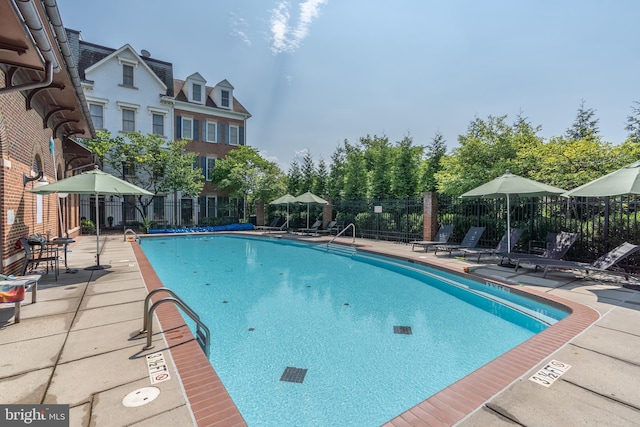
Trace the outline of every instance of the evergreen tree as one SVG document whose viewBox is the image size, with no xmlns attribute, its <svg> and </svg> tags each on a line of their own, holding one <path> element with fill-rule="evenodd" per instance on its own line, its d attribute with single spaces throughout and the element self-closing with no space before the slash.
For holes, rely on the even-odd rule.
<svg viewBox="0 0 640 427">
<path fill-rule="evenodd" d="M 632 141 L 636 143 L 640 142 L 640 104 L 638 101 L 634 101 L 634 105 L 631 106 L 632 111 L 631 115 L 627 116 L 627 123 L 624 130 L 628 131 L 628 136 Z"/>
<path fill-rule="evenodd" d="M 367 194 L 367 175 L 365 159 L 361 149 L 355 146 L 352 146 L 345 142 L 346 159 L 344 189 L 344 197 L 348 200 L 361 200 L 366 198 Z"/>
<path fill-rule="evenodd" d="M 328 195 L 335 200 L 340 199 L 343 197 L 345 177 L 346 153 L 344 146 L 338 146 L 331 157 L 331 165 L 327 185 Z M 347 142 L 345 139 L 345 145 Z"/>
<path fill-rule="evenodd" d="M 296 196 L 302 193 L 301 189 L 302 187 L 301 183 L 302 179 L 302 176 L 298 162 L 294 159 L 291 164 L 288 175 L 287 189 L 288 193 Z"/>
<path fill-rule="evenodd" d="M 328 182 L 328 173 L 325 161 L 321 158 L 318 163 L 316 174 L 316 179 L 314 184 L 313 193 L 317 195 L 322 197 L 327 194 L 328 190 L 327 186 Z"/>
<path fill-rule="evenodd" d="M 419 176 L 419 167 L 423 149 L 421 146 L 413 146 L 413 142 L 411 137 L 407 136 L 401 141 L 397 143 L 397 151 L 394 159 L 392 171 L 392 193 L 394 198 L 404 199 L 414 197 L 418 194 Z"/>
<path fill-rule="evenodd" d="M 581 99 L 581 101 L 576 118 L 573 124 L 566 132 L 566 138 L 573 140 L 590 139 L 595 138 L 599 132 L 598 123 L 599 119 L 595 118 L 595 110 L 591 108 L 587 109 L 585 107 L 585 101 Z"/>
<path fill-rule="evenodd" d="M 368 136 L 365 138 L 361 138 L 360 142 L 364 149 L 365 164 L 369 175 L 369 182 L 368 197 L 374 199 L 386 199 L 391 197 L 391 172 L 392 150 L 387 137 L 381 137 L 375 136 L 372 138 Z"/>
<path fill-rule="evenodd" d="M 301 176 L 302 174 L 301 183 L 301 192 L 303 193 L 308 191 L 312 191 L 314 187 L 315 177 L 315 168 L 312 156 L 309 152 L 306 152 L 303 158 L 303 162 L 301 168 Z"/>
<path fill-rule="evenodd" d="M 424 163 L 424 170 L 422 178 L 423 185 L 422 186 L 424 192 L 437 192 L 437 181 L 435 178 L 435 174 L 441 169 L 440 160 L 446 153 L 446 142 L 442 134 L 438 131 L 432 139 L 430 144 L 426 147 L 426 159 Z"/>
</svg>

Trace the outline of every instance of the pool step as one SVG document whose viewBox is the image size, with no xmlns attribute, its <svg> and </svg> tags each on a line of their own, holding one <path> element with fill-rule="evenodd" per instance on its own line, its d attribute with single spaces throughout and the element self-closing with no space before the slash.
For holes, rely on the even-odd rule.
<svg viewBox="0 0 640 427">
<path fill-rule="evenodd" d="M 347 256 L 351 256 L 355 255 L 357 251 L 355 247 L 353 246 L 348 246 L 337 244 L 336 244 L 331 243 L 327 244 L 327 251 L 336 253 Z"/>
</svg>

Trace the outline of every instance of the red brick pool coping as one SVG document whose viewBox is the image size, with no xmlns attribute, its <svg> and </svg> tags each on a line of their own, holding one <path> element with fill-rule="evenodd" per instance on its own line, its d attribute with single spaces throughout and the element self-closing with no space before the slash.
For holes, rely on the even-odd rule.
<svg viewBox="0 0 640 427">
<path fill-rule="evenodd" d="M 488 400 L 542 362 L 553 353 L 598 320 L 599 314 L 589 307 L 532 289 L 518 288 L 519 290 L 568 307 L 571 311 L 570 315 L 521 344 L 384 424 L 385 427 L 426 426 L 450 426 L 476 410 Z M 176 306 L 164 304 L 157 308 L 156 313 L 180 378 L 183 384 L 188 402 L 199 427 L 210 426 L 243 426 L 247 425 L 203 351 L 193 337 Z M 139 245 L 132 242 L 133 249 L 148 291 L 159 288 L 163 286 Z M 501 283 L 504 287 L 517 288 L 511 284 Z M 165 296 L 160 294 L 155 300 Z"/>
</svg>

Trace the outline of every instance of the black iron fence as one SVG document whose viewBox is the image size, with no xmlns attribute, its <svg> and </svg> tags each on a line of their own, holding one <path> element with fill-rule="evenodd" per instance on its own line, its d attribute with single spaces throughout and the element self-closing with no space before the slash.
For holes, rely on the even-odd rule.
<svg viewBox="0 0 640 427">
<path fill-rule="evenodd" d="M 522 228 L 524 231 L 516 250 L 521 251 L 530 251 L 532 243 L 543 242 L 547 233 L 562 231 L 580 233 L 580 237 L 568 252 L 566 258 L 577 261 L 590 262 L 624 242 L 636 243 L 640 241 L 640 229 L 638 221 L 639 200 L 636 195 L 618 197 L 586 198 L 541 197 L 512 199 L 510 205 L 510 220 L 512 228 Z M 486 230 L 479 245 L 490 247 L 496 246 L 506 229 L 506 199 L 463 199 L 440 196 L 439 202 L 438 220 L 440 224 L 452 224 L 456 227 L 452 239 L 459 241 L 470 226 L 485 226 Z M 636 267 L 640 266 L 640 255 L 636 255 L 623 262 L 623 266 Z"/>
<path fill-rule="evenodd" d="M 640 199 L 634 195 L 620 197 L 586 198 L 540 197 L 510 199 L 510 219 L 512 228 L 521 228 L 525 231 L 516 247 L 516 251 L 530 251 L 532 243 L 543 242 L 547 233 L 563 231 L 580 233 L 580 237 L 567 254 L 567 259 L 590 262 L 625 241 L 633 243 L 640 242 Z M 98 201 L 98 224 L 102 233 L 114 232 L 119 233 L 128 228 L 143 232 L 148 228 L 176 228 L 212 225 L 223 225 L 241 222 L 243 217 L 243 206 L 240 201 L 225 199 L 189 199 L 175 200 L 160 198 L 143 207 L 134 197 L 100 197 Z M 402 200 L 338 200 L 333 202 L 332 218 L 344 224 L 355 223 L 358 237 L 404 242 L 423 239 L 424 209 L 422 198 Z M 439 195 L 438 200 L 438 224 L 454 224 L 453 242 L 460 242 L 471 225 L 487 227 L 478 246 L 495 247 L 506 230 L 506 199 L 463 199 Z M 303 228 L 322 217 L 322 206 L 289 205 L 290 228 Z M 80 211 L 83 218 L 83 233 L 95 233 L 96 217 L 95 198 L 82 198 Z M 286 206 L 269 206 L 265 211 L 267 224 L 274 216 L 286 216 Z M 629 258 L 628 265 L 640 269 L 640 254 Z M 254 215 L 247 215 L 248 220 L 256 219 Z"/>
</svg>

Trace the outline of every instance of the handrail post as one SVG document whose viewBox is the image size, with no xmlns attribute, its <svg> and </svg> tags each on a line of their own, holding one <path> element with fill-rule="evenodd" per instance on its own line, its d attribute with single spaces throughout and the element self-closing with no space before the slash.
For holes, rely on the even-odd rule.
<svg viewBox="0 0 640 427">
<path fill-rule="evenodd" d="M 172 302 L 178 306 L 196 323 L 197 327 L 195 338 L 201 346 L 207 357 L 209 357 L 210 337 L 210 332 L 208 327 L 201 321 L 199 316 L 181 299 L 171 290 L 167 288 L 159 288 L 149 292 L 144 302 L 145 312 L 143 322 L 143 329 L 139 333 L 146 333 L 147 337 L 146 344 L 142 350 L 148 350 L 154 347 L 152 343 L 153 329 L 152 317 L 157 307 L 166 302 Z M 163 298 L 153 303 L 149 309 L 148 306 L 151 296 L 163 290 L 172 296 Z M 204 343 L 200 343 L 200 330 L 204 330 Z"/>
<path fill-rule="evenodd" d="M 327 243 L 327 247 L 337 238 L 345 233 L 347 229 L 352 228 L 353 228 L 353 238 L 352 243 L 355 243 L 356 233 L 355 223 L 350 223 Z"/>
</svg>

